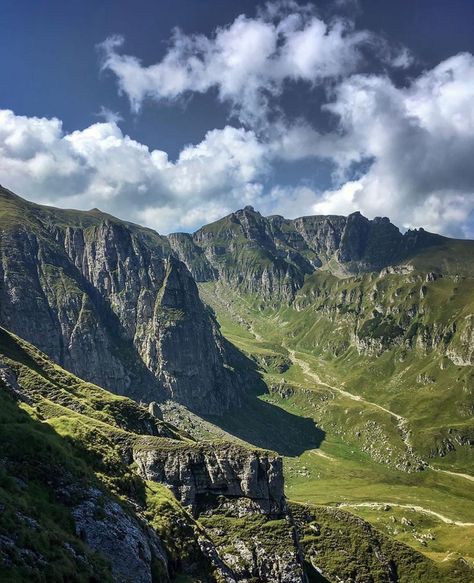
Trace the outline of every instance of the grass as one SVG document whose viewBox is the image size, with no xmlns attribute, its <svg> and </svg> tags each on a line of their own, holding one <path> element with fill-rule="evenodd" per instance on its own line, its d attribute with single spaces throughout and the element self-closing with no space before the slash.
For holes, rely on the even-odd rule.
<svg viewBox="0 0 474 583">
<path fill-rule="evenodd" d="M 462 445 L 462 435 L 467 440 L 472 433 L 473 393 L 473 368 L 468 366 L 458 366 L 435 349 L 407 349 L 403 343 L 390 344 L 393 340 L 392 331 L 372 329 L 373 337 L 384 337 L 389 348 L 374 355 L 358 351 L 351 342 L 356 321 L 373 322 L 371 293 L 376 289 L 376 300 L 387 308 L 397 303 L 401 306 L 390 322 L 413 335 L 403 316 L 417 303 L 424 285 L 423 313 L 417 316 L 421 325 L 432 329 L 436 321 L 448 329 L 454 321 L 462 323 L 447 341 L 459 352 L 460 330 L 472 309 L 472 280 L 445 278 L 427 283 L 422 275 L 415 272 L 412 277 L 366 275 L 339 280 L 327 272 L 308 278 L 293 307 L 261 308 L 261 302 L 249 294 L 234 292 L 220 283 L 199 284 L 201 296 L 215 309 L 223 334 L 240 349 L 260 364 L 269 393 L 253 397 L 240 416 L 234 416 L 231 421 L 212 419 L 218 426 L 241 439 L 255 443 L 271 439 L 273 448 L 285 455 L 286 492 L 289 499 L 302 503 L 330 505 L 373 502 L 419 506 L 441 514 L 452 521 L 474 522 L 474 484 L 464 478 L 428 469 L 408 473 L 397 468 L 397 459 L 405 470 L 410 468 L 403 461 L 410 458 L 407 441 L 417 458 L 424 458 L 432 467 L 463 473 L 473 472 L 473 456 L 468 445 Z M 440 562 L 462 556 L 474 565 L 474 546 L 471 527 L 447 524 L 433 516 L 413 511 L 422 542 L 401 528 L 386 533 Z M 393 527 L 388 513 L 355 506 L 347 507 L 382 528 Z M 298 358 L 305 366 L 294 364 L 282 373 L 262 365 L 262 356 L 275 359 Z M 322 437 L 319 444 L 309 443 L 308 432 L 297 419 L 313 425 Z M 436 531 L 434 539 L 422 539 L 428 518 Z M 362 400 L 351 399 L 323 384 L 337 387 Z M 396 414 L 406 419 L 402 434 Z M 353 299 L 341 304 L 341 297 Z"/>
<path fill-rule="evenodd" d="M 56 366 L 39 351 L 6 330 L 0 328 L 0 355 L 3 366 L 12 373 L 7 385 L 0 381 L 0 440 L 2 455 L 0 466 L 0 547 L 2 560 L 6 552 L 7 560 L 0 562 L 0 580 L 12 581 L 39 580 L 58 582 L 111 581 L 111 567 L 105 558 L 89 549 L 76 534 L 72 510 L 88 497 L 89 490 L 101 492 L 96 510 L 98 524 L 103 520 L 107 500 L 117 501 L 127 515 L 137 516 L 157 533 L 167 553 L 169 570 L 174 580 L 221 583 L 222 579 L 200 545 L 216 548 L 208 531 L 216 535 L 211 515 L 197 521 L 174 497 L 164 485 L 144 480 L 133 460 L 143 452 L 152 451 L 166 460 L 171 453 L 191 450 L 218 453 L 221 459 L 238 460 L 244 455 L 272 453 L 248 444 L 224 441 L 221 436 L 210 441 L 198 443 L 162 422 L 150 418 L 147 410 L 127 398 L 114 395 L 80 379 Z M 265 539 L 268 544 L 293 547 L 291 537 L 285 532 L 285 544 L 277 538 L 283 533 L 274 529 Z M 163 581 L 163 563 L 156 555 L 151 564 L 154 580 Z M 242 529 L 238 518 L 229 520 L 230 537 L 241 536 Z M 268 519 L 255 514 L 254 532 L 260 528 L 262 519 L 265 532 L 269 532 Z M 22 404 L 15 402 L 8 393 L 20 389 Z M 168 437 L 146 433 L 153 430 L 152 420 L 156 430 L 166 429 Z M 254 524 L 249 517 L 248 526 Z"/>
<path fill-rule="evenodd" d="M 12 371 L 25 401 L 19 404 L 10 397 L 4 384 L 0 380 L 0 441 L 2 453 L 0 467 L 0 557 L 0 579 L 13 582 L 30 580 L 61 582 L 112 581 L 110 566 L 106 559 L 86 546 L 76 534 L 71 512 L 87 495 L 90 488 L 101 492 L 103 499 L 116 501 L 133 517 L 138 510 L 159 533 L 170 556 L 170 572 L 174 576 L 189 572 L 195 581 L 207 582 L 213 569 L 201 552 L 197 539 L 203 535 L 191 517 L 164 486 L 145 482 L 137 473 L 132 460 L 132 449 L 148 448 L 165 452 L 181 448 L 195 447 L 194 442 L 181 436 L 166 424 L 150 417 L 147 410 L 127 398 L 114 395 L 63 370 L 46 358 L 44 354 L 4 329 L 0 329 L 0 354 L 2 363 Z M 152 423 L 156 423 L 155 429 L 166 429 L 173 438 L 145 434 L 153 429 Z M 162 563 L 156 557 L 151 565 L 157 580 L 161 580 Z M 97 506 L 99 522 L 101 509 Z"/>
<path fill-rule="evenodd" d="M 381 531 L 369 526 L 368 522 L 363 522 L 347 512 L 318 506 L 309 506 L 292 505 L 292 512 L 301 531 L 300 543 L 308 560 L 317 560 L 318 566 L 330 580 L 356 580 L 362 583 L 383 583 L 396 580 L 402 583 L 421 583 L 427 581 L 431 583 L 445 583 L 471 580 L 471 574 L 462 561 L 458 561 L 440 566 L 433 564 L 420 554 L 414 555 L 404 546 L 383 535 Z"/>
<path fill-rule="evenodd" d="M 1 554 L 4 560 L 0 564 L 0 579 L 11 582 L 30 580 L 61 582 L 65 580 L 85 583 L 95 578 L 104 582 L 112 580 L 106 561 L 94 553 L 76 536 L 69 508 L 58 501 L 54 491 L 60 481 L 65 488 L 66 478 L 74 480 L 77 488 L 84 484 L 94 483 L 95 479 L 82 460 L 75 457 L 70 447 L 48 426 L 34 420 L 28 412 L 19 408 L 2 390 L 0 394 L 0 442 L 2 446 L 2 467 L 0 471 L 0 536 L 3 537 Z"/>
</svg>

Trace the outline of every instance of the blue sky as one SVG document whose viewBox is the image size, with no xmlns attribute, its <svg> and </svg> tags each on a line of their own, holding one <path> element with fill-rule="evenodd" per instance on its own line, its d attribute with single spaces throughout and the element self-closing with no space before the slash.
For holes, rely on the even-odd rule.
<svg viewBox="0 0 474 583">
<path fill-rule="evenodd" d="M 403 228 L 420 226 L 455 236 L 473 236 L 474 180 L 471 160 L 474 153 L 474 38 L 472 31 L 474 3 L 469 0 L 392 2 L 373 0 L 304 3 L 194 0 L 152 1 L 0 1 L 0 108 L 0 183 L 28 198 L 49 204 L 87 209 L 96 206 L 121 217 L 144 223 L 163 232 L 191 229 L 250 203 L 265 214 L 278 213 L 288 216 L 321 213 L 347 213 L 357 209 L 369 216 L 387 215 Z"/>
</svg>

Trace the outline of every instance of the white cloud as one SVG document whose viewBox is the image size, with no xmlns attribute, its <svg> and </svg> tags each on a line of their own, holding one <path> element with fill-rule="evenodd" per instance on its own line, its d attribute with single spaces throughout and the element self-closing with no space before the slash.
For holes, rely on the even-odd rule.
<svg viewBox="0 0 474 583">
<path fill-rule="evenodd" d="M 47 204 L 85 209 L 96 207 L 129 220 L 141 222 L 163 231 L 181 228 L 190 229 L 230 211 L 243 204 L 254 202 L 262 196 L 262 184 L 258 181 L 265 177 L 269 168 L 266 148 L 258 140 L 253 132 L 228 126 L 220 130 L 211 130 L 198 145 L 184 147 L 175 163 L 170 162 L 166 153 L 159 150 L 150 151 L 148 147 L 126 136 L 114 122 L 94 124 L 83 130 L 65 134 L 58 119 L 18 117 L 10 110 L 0 110 L 0 182 L 19 194 Z"/>
<path fill-rule="evenodd" d="M 397 88 L 387 77 L 367 76 L 352 76 L 339 86 L 335 102 L 326 107 L 339 117 L 342 147 L 338 155 L 335 149 L 332 153 L 342 172 L 347 171 L 351 163 L 371 160 L 369 170 L 357 180 L 342 184 L 340 189 L 325 193 L 324 200 L 315 206 L 316 212 L 335 212 L 346 213 L 352 209 L 360 210 L 370 216 L 383 214 L 404 227 L 418 226 L 458 236 L 474 235 L 467 225 L 469 214 L 474 210 L 474 166 L 472 162 L 474 151 L 474 57 L 469 54 L 459 54 L 441 63 L 433 69 L 425 72 L 405 88 Z"/>
<path fill-rule="evenodd" d="M 230 126 L 209 131 L 199 144 L 185 146 L 175 161 L 170 161 L 165 151 L 153 150 L 125 135 L 112 118 L 71 133 L 64 133 L 60 120 L 18 116 L 8 110 L 0 110 L 0 182 L 19 194 L 40 202 L 66 207 L 88 208 L 97 207 L 123 218 L 145 224 L 164 232 L 181 229 L 190 230 L 249 203 L 266 214 L 276 213 L 291 217 L 306 214 L 348 213 L 358 210 L 369 216 L 386 215 L 401 227 L 422 226 L 431 230 L 458 236 L 473 236 L 474 190 L 474 56 L 460 53 L 420 75 L 401 88 L 386 76 L 352 74 L 334 85 L 333 100 L 325 106 L 337 123 L 333 132 L 320 132 L 303 119 L 290 123 L 281 119 L 271 125 L 263 137 L 252 130 Z M 284 187 L 274 183 L 272 172 L 281 159 L 289 163 L 303 158 L 328 159 L 334 163 L 334 186 L 322 194 L 310 185 L 297 184 Z M 284 25 L 293 30 L 303 30 L 289 21 Z"/>
<path fill-rule="evenodd" d="M 95 115 L 100 118 L 107 122 L 115 123 L 117 124 L 123 121 L 123 116 L 119 112 L 113 111 L 106 107 L 102 105 L 99 111 Z"/>
<path fill-rule="evenodd" d="M 350 74 L 364 61 L 363 49 L 371 49 L 374 56 L 395 66 L 407 66 L 411 61 L 406 49 L 392 50 L 383 39 L 368 31 L 357 31 L 347 19 L 337 18 L 325 23 L 308 5 L 302 6 L 294 2 L 275 2 L 268 4 L 253 19 L 240 14 L 231 24 L 216 29 L 212 35 L 186 35 L 176 29 L 166 53 L 161 60 L 151 66 L 144 66 L 138 58 L 119 52 L 125 40 L 118 36 L 107 39 L 102 45 L 102 68 L 113 72 L 117 79 L 120 91 L 127 95 L 134 111 L 138 111 L 144 99 L 173 100 L 189 92 L 204 93 L 215 87 L 221 101 L 228 103 L 245 123 L 265 120 L 269 100 L 281 94 L 286 84 L 300 80 L 311 85 Z"/>
</svg>

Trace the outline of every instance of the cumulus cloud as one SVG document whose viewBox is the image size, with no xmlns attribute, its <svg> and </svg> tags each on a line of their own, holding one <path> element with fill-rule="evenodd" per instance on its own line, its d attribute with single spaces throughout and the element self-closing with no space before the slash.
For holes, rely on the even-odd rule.
<svg viewBox="0 0 474 583">
<path fill-rule="evenodd" d="M 96 123 L 80 131 L 64 134 L 60 120 L 17 116 L 11 110 L 0 110 L 0 176 L 3 184 L 19 194 L 47 204 L 86 209 L 96 207 L 125 218 L 143 223 L 163 231 L 181 228 L 190 229 L 222 215 L 243 204 L 255 203 L 263 195 L 260 181 L 270 171 L 267 150 L 252 131 L 230 127 L 210 131 L 198 145 L 184 147 L 175 163 L 171 162 L 165 152 L 158 150 L 150 151 L 148 147 L 126 136 L 114 122 Z"/>
<path fill-rule="evenodd" d="M 229 25 L 217 28 L 212 35 L 185 35 L 179 29 L 175 30 L 165 54 L 156 64 L 145 67 L 137 57 L 120 53 L 125 40 L 119 36 L 110 37 L 100 46 L 102 54 L 102 69 L 112 71 L 116 77 L 120 91 L 128 96 L 132 109 L 137 112 L 146 98 L 158 101 L 176 99 L 189 92 L 203 93 L 216 88 L 220 100 L 230 105 L 243 122 L 250 123 L 265 120 L 269 102 L 275 97 L 280 95 L 287 84 L 298 81 L 312 85 L 345 76 L 356 70 L 364 60 L 364 51 L 368 50 L 393 66 L 406 67 L 412 62 L 407 49 L 394 49 L 380 37 L 366 30 L 356 30 L 348 19 L 335 18 L 328 22 L 323 21 L 308 5 L 302 6 L 294 2 L 277 2 L 267 4 L 253 19 L 241 14 Z"/>
<path fill-rule="evenodd" d="M 145 99 L 172 100 L 191 92 L 207 93 L 210 89 L 240 117 L 243 126 L 209 130 L 200 143 L 184 146 L 174 162 L 164 151 L 151 149 L 121 132 L 118 115 L 103 107 L 100 114 L 105 121 L 71 133 L 64 132 L 61 120 L 18 116 L 7 110 L 0 110 L 0 181 L 10 189 L 40 202 L 84 209 L 95 207 L 166 232 L 179 229 L 191 230 L 249 203 L 268 215 L 276 213 L 291 217 L 306 214 L 349 213 L 358 209 L 370 217 L 385 214 L 401 227 L 423 227 L 452 236 L 473 236 L 474 196 L 474 57 L 467 53 L 454 56 L 398 85 L 390 77 L 391 68 L 411 65 L 412 57 L 405 49 L 393 49 L 384 40 L 367 31 L 356 31 L 349 21 L 337 18 L 325 23 L 312 9 L 289 0 L 265 5 L 255 17 L 240 16 L 211 35 L 186 35 L 176 30 L 164 56 L 155 65 L 145 66 L 135 57 L 121 54 L 123 39 L 112 37 L 102 45 L 104 69 L 111 70 L 136 111 Z M 315 107 L 322 107 L 330 123 L 318 128 L 303 118 L 289 120 L 279 110 L 279 98 L 291 83 L 299 82 L 311 88 L 323 83 L 327 92 L 319 92 Z M 273 171 L 279 163 L 291 164 L 304 159 L 333 164 L 333 185 L 323 193 L 306 178 L 289 186 L 276 184 Z M 361 66 L 367 53 L 374 50 L 387 66 L 384 72 L 361 74 Z"/>
<path fill-rule="evenodd" d="M 358 209 L 371 216 L 384 214 L 405 227 L 422 225 L 429 229 L 459 236 L 473 235 L 466 221 L 474 208 L 474 166 L 472 162 L 474 150 L 474 57 L 469 54 L 459 54 L 441 63 L 433 69 L 425 72 L 406 87 L 398 88 L 386 77 L 353 75 L 338 87 L 336 100 L 326 108 L 339 118 L 342 147 L 338 155 L 336 150 L 333 155 L 343 176 L 350 175 L 351 164 L 366 160 L 369 164 L 369 170 L 357 180 L 342 181 L 341 187 L 325 193 L 324 199 L 313 208 L 317 212 L 345 212 Z"/>
<path fill-rule="evenodd" d="M 333 100 L 324 106 L 338 123 L 334 131 L 323 133 L 302 120 L 292 124 L 276 123 L 264 139 L 252 130 L 228 126 L 208 132 L 200 143 L 184 147 L 174 163 L 163 151 L 153 150 L 123 134 L 116 122 L 96 123 L 80 131 L 64 133 L 60 120 L 17 116 L 9 110 L 0 111 L 0 180 L 11 189 L 41 202 L 83 208 L 99 207 L 114 214 L 154 227 L 163 232 L 179 229 L 190 230 L 247 204 L 252 204 L 266 214 L 278 213 L 293 217 L 304 214 L 346 214 L 358 209 L 368 216 L 386 215 L 401 227 L 423 227 L 452 236 L 473 236 L 472 219 L 474 208 L 474 57 L 469 54 L 459 54 L 424 72 L 404 87 L 399 87 L 385 75 L 351 75 L 336 86 Z M 302 158 L 329 159 L 334 165 L 334 187 L 322 193 L 310 185 L 279 186 L 272 181 L 272 170 L 281 159 L 291 162 Z"/>
</svg>

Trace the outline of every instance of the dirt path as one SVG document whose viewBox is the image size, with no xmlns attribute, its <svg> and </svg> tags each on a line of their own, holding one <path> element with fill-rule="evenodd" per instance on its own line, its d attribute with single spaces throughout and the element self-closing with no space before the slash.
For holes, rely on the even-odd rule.
<svg viewBox="0 0 474 583">
<path fill-rule="evenodd" d="M 446 470 L 441 469 L 430 466 L 431 469 L 435 471 L 455 476 L 463 478 L 472 482 L 474 482 L 474 476 L 472 476 L 468 474 L 462 473 Z"/>
<path fill-rule="evenodd" d="M 310 377 L 320 385 L 335 391 L 354 401 L 361 402 L 381 410 L 397 419 L 398 422 L 405 423 L 407 420 L 401 416 L 378 404 L 367 400 L 358 395 L 353 394 L 345 390 L 326 383 L 320 379 L 319 375 L 311 370 L 310 365 L 305 361 L 297 357 L 294 350 L 287 348 L 288 351 L 294 364 L 297 364 L 302 370 L 304 374 Z"/>
<path fill-rule="evenodd" d="M 367 508 L 380 509 L 386 506 L 401 508 L 418 512 L 432 516 L 437 518 L 446 524 L 450 524 L 462 527 L 470 527 L 474 526 L 474 522 L 464 522 L 453 520 L 439 513 L 429 509 L 424 508 L 420 506 L 407 504 L 401 504 L 389 502 L 375 502 L 353 503 L 347 502 L 349 503 L 339 503 L 334 505 L 338 507 L 349 507 L 358 508 L 356 507 Z"/>
<path fill-rule="evenodd" d="M 305 361 L 297 357 L 295 351 L 287 347 L 286 347 L 294 364 L 297 364 L 302 370 L 304 374 L 310 377 L 320 385 L 328 388 L 354 401 L 356 401 L 378 409 L 388 414 L 397 420 L 397 426 L 403 441 L 410 455 L 416 457 L 413 447 L 410 441 L 410 433 L 407 427 L 407 419 L 396 413 L 376 403 L 369 401 L 358 395 L 353 394 L 341 388 L 329 384 L 321 380 L 318 374 L 311 370 L 310 365 Z"/>
<path fill-rule="evenodd" d="M 337 459 L 325 453 L 318 449 L 312 449 L 314 450 L 309 450 L 310 452 L 311 453 L 318 456 L 328 460 L 332 462 L 335 462 L 336 460 Z"/>
</svg>

